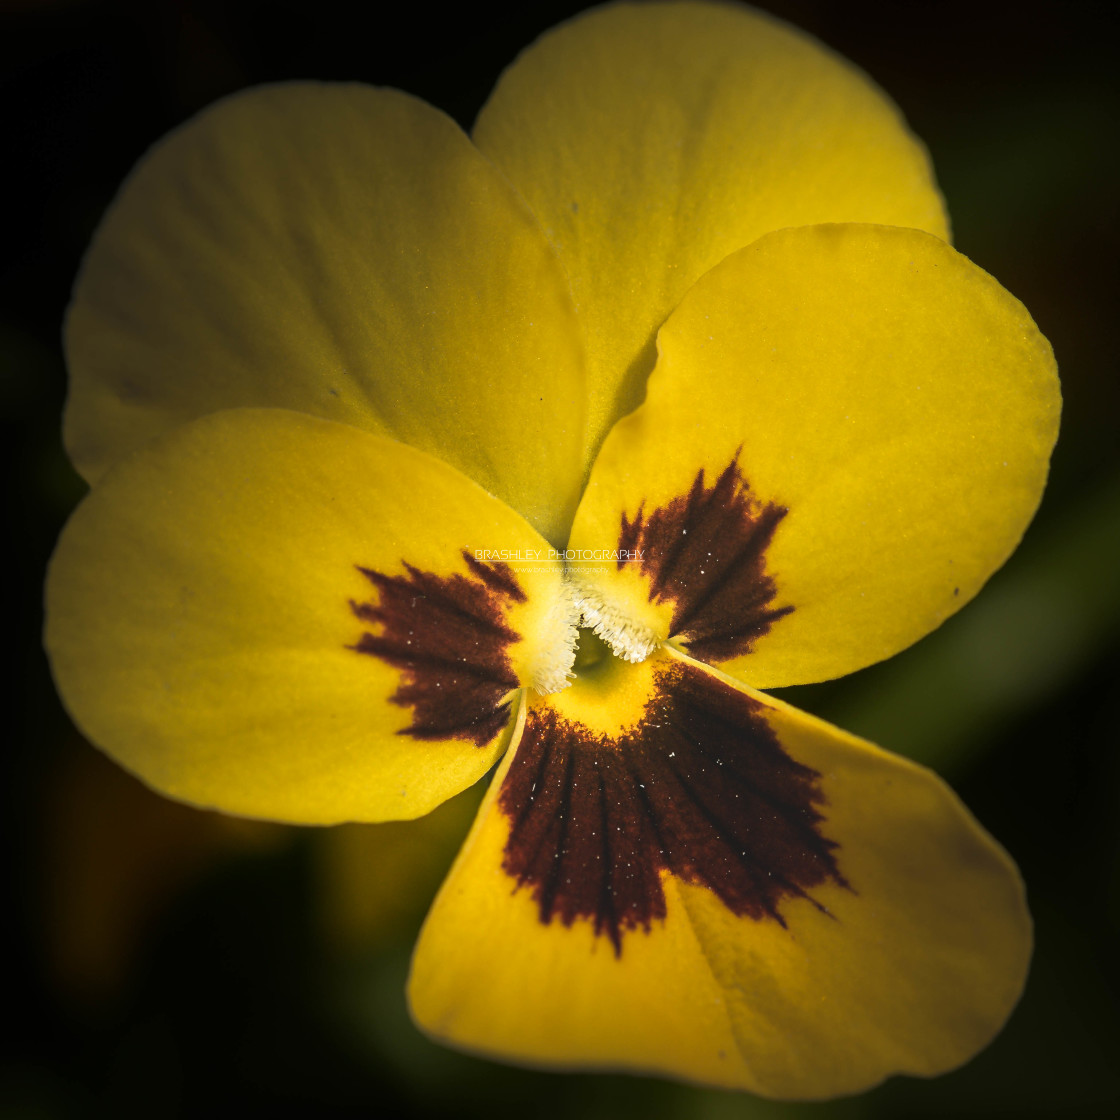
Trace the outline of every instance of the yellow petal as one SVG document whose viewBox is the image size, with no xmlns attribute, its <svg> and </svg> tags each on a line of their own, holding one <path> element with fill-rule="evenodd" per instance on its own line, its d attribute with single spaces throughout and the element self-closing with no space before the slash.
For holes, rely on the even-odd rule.
<svg viewBox="0 0 1120 1120">
<path fill-rule="evenodd" d="M 217 104 L 158 144 L 135 169 L 100 227 L 79 277 L 65 332 L 72 382 L 66 420 L 67 447 L 83 475 L 94 481 L 119 457 L 175 424 L 222 408 L 265 406 L 303 411 L 400 439 L 444 458 L 518 510 L 552 541 L 564 541 L 582 480 L 583 376 L 578 337 L 565 276 L 524 204 L 449 118 L 404 93 L 361 86 L 301 83 L 257 88 Z"/>
<path fill-rule="evenodd" d="M 619 548 L 642 552 L 640 563 L 604 566 L 580 575 L 606 612 L 637 620 L 656 638 L 672 637 L 704 660 L 725 663 L 758 688 L 833 678 L 889 656 L 922 637 L 972 597 L 1017 544 L 1040 499 L 1058 426 L 1060 399 L 1053 353 L 1021 304 L 947 244 L 918 230 L 835 225 L 777 231 L 728 258 L 698 282 L 658 334 L 659 357 L 644 406 L 615 426 L 597 461 L 571 537 L 572 549 Z"/>
<path fill-rule="evenodd" d="M 588 440 L 595 451 L 613 422 L 640 402 L 645 379 L 654 364 L 654 333 L 692 283 L 729 253 L 773 229 L 822 222 L 872 222 L 921 228 L 947 237 L 947 223 L 924 149 L 909 133 L 897 109 L 855 68 L 786 24 L 734 4 L 607 5 L 544 34 L 507 69 L 476 123 L 473 138 L 517 186 L 545 227 L 567 271 L 585 331 L 590 398 Z"/>
<path fill-rule="evenodd" d="M 210 415 L 177 429 L 111 471 L 80 506 L 62 534 L 48 577 L 46 642 L 59 690 L 72 716 L 89 738 L 159 791 L 202 806 L 302 823 L 409 818 L 426 812 L 485 773 L 502 749 L 517 689 L 535 679 L 543 643 L 571 641 L 558 565 L 544 561 L 519 567 L 478 557 L 495 548 L 542 550 L 547 545 L 523 519 L 444 463 L 407 446 L 339 424 L 283 410 L 235 410 Z"/>
<path fill-rule="evenodd" d="M 613 659 L 600 674 L 529 708 L 456 865 L 432 908 L 415 953 L 409 991 L 414 1018 L 436 1038 L 482 1053 L 544 1066 L 613 1068 L 656 1073 L 783 1098 L 820 1098 L 859 1091 L 896 1072 L 929 1075 L 958 1066 L 988 1042 L 1014 1006 L 1025 978 L 1032 934 L 1021 883 L 1012 863 L 934 774 L 755 692 L 722 674 L 665 649 L 650 662 L 631 667 Z M 598 700 L 613 691 L 614 730 Z"/>
</svg>

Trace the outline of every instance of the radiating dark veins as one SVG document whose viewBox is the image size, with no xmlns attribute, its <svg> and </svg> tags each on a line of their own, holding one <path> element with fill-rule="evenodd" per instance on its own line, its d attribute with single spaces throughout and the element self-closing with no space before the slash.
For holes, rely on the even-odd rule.
<svg viewBox="0 0 1120 1120">
<path fill-rule="evenodd" d="M 710 890 L 737 916 L 786 924 L 779 906 L 787 898 L 802 898 L 823 909 L 807 892 L 829 881 L 847 887 L 835 860 L 837 844 L 823 836 L 819 774 L 786 755 L 756 701 L 693 665 L 674 663 L 655 670 L 655 694 L 638 725 L 614 741 L 598 736 L 543 704 L 530 711 L 520 744 L 499 795 L 499 806 L 511 824 L 502 866 L 518 885 L 533 892 L 541 923 L 587 921 L 621 953 L 623 935 L 667 916 L 662 872 Z"/>
<path fill-rule="evenodd" d="M 435 575 L 405 563 L 406 576 L 391 576 L 363 567 L 358 568 L 378 592 L 377 602 L 350 602 L 351 611 L 361 622 L 380 628 L 375 632 L 364 632 L 350 649 L 377 657 L 401 671 L 401 684 L 389 699 L 414 711 L 411 724 L 401 732 L 421 740 L 466 739 L 482 746 L 492 741 L 508 723 L 511 708 L 505 697 L 520 684 L 508 660 L 508 646 L 519 637 L 504 621 L 508 604 L 525 601 L 525 596 L 508 564 L 478 562 L 465 549 L 462 554 L 469 574 Z"/>
<path fill-rule="evenodd" d="M 789 511 L 783 506 L 755 501 L 738 467 L 738 454 L 710 487 L 705 485 L 705 471 L 699 470 L 689 491 L 647 514 L 642 504 L 632 519 L 621 513 L 619 550 L 642 550 L 641 570 L 650 580 L 649 601 L 674 602 L 670 636 L 682 638 L 691 654 L 706 661 L 723 661 L 749 652 L 754 641 L 768 631 L 773 623 L 793 610 L 792 605 L 771 606 L 778 591 L 773 577 L 766 571 L 765 554 L 780 523 Z"/>
</svg>

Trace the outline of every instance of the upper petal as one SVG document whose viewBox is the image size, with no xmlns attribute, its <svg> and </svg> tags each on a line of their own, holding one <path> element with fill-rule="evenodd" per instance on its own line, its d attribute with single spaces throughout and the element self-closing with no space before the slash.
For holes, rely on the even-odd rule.
<svg viewBox="0 0 1120 1120">
<path fill-rule="evenodd" d="M 740 682 L 664 650 L 638 667 L 612 663 L 607 681 L 579 680 L 569 691 L 531 703 L 466 843 L 425 924 L 414 956 L 409 995 L 416 1020 L 438 1038 L 488 1054 L 549 1066 L 615 1068 L 663 1074 L 785 1098 L 819 1098 L 861 1091 L 894 1072 L 933 1075 L 962 1063 L 990 1040 L 1019 998 L 1029 957 L 1032 934 L 1020 879 L 1012 863 L 934 774 L 744 687 Z"/>
<path fill-rule="evenodd" d="M 406 445 L 284 409 L 217 412 L 178 428 L 111 470 L 80 506 L 62 534 L 48 574 L 46 642 L 59 692 L 81 730 L 119 762 L 165 794 L 227 811 L 305 823 L 416 817 L 478 779 L 502 751 L 518 690 L 534 681 L 542 650 L 570 639 L 559 565 L 543 561 L 518 569 L 482 558 L 485 550 L 548 547 L 521 517 L 446 464 Z"/>
<path fill-rule="evenodd" d="M 591 11 L 545 34 L 507 69 L 474 127 L 473 138 L 517 186 L 541 221 L 569 274 L 586 337 L 590 401 L 588 437 L 594 451 L 614 421 L 637 405 L 653 361 L 654 333 L 692 283 L 722 258 L 772 229 L 822 222 L 859 221 L 918 227 L 947 237 L 946 219 L 924 150 L 908 131 L 897 109 L 859 71 L 803 34 L 768 16 L 733 4 L 616 4 Z"/>
<path fill-rule="evenodd" d="M 659 332 L 659 361 L 643 405 L 614 428 L 602 449 L 572 530 L 573 549 L 624 548 L 642 555 L 633 563 L 586 570 L 579 576 L 605 610 L 643 623 L 652 641 L 672 637 L 702 659 L 728 664 L 758 688 L 833 678 L 887 657 L 925 635 L 971 598 L 1014 548 L 1039 503 L 1058 426 L 1060 399 L 1053 353 L 1021 304 L 945 242 L 921 231 L 839 224 L 778 231 L 729 257 L 697 283 Z"/>
<path fill-rule="evenodd" d="M 133 172 L 98 230 L 79 277 L 65 328 L 71 383 L 65 426 L 67 446 L 81 472 L 93 481 L 116 459 L 170 426 L 223 407 L 270 406 L 296 409 L 389 435 L 441 456 L 518 510 L 554 542 L 565 538 L 582 479 L 583 375 L 578 336 L 565 277 L 532 216 L 501 176 L 447 116 L 403 93 L 360 86 L 297 83 L 250 90 L 214 105 L 157 145 Z"/>
</svg>

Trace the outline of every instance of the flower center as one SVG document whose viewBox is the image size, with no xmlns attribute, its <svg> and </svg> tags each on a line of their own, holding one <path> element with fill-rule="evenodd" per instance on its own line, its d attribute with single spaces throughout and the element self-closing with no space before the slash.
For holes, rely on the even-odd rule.
<svg viewBox="0 0 1120 1120">
<path fill-rule="evenodd" d="M 611 656 L 610 647 L 592 630 L 586 627 L 580 627 L 578 632 L 575 659 L 572 668 L 577 678 L 592 678 L 600 674 L 609 663 L 607 659 Z"/>
<path fill-rule="evenodd" d="M 643 662 L 656 650 L 660 643 L 659 639 L 650 629 L 607 601 L 597 592 L 590 588 L 576 588 L 575 601 L 580 611 L 583 626 L 589 629 L 611 648 L 616 656 L 623 660 L 633 663 Z"/>
<path fill-rule="evenodd" d="M 568 593 L 567 601 L 555 612 L 557 623 L 548 641 L 541 643 L 545 652 L 533 672 L 533 689 L 539 695 L 555 694 L 571 686 L 573 679 L 590 680 L 603 673 L 611 661 L 618 659 L 634 664 L 644 662 L 658 647 L 660 642 L 656 635 L 618 609 L 613 607 L 594 591 L 566 580 L 564 586 Z"/>
<path fill-rule="evenodd" d="M 530 698 L 530 710 L 548 710 L 585 728 L 589 734 L 604 740 L 619 736 L 639 723 L 655 693 L 653 678 L 655 656 L 637 665 L 619 657 L 605 641 L 588 626 L 578 629 L 577 648 L 570 678 L 564 689 L 549 695 Z"/>
<path fill-rule="evenodd" d="M 588 679 L 602 673 L 610 662 L 616 658 L 634 664 L 644 662 L 660 645 L 660 639 L 644 626 L 607 602 L 594 591 L 566 581 L 565 586 L 570 589 L 572 607 L 577 614 L 577 621 L 558 630 L 551 645 L 551 654 L 534 674 L 534 690 L 541 695 L 553 694 L 569 687 L 573 678 Z"/>
</svg>

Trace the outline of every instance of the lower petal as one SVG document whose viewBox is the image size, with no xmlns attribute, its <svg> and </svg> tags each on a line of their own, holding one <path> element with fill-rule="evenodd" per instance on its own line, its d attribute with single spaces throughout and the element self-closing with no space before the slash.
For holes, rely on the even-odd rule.
<svg viewBox="0 0 1120 1120">
<path fill-rule="evenodd" d="M 1024 982 L 1031 941 L 1030 921 L 1015 865 L 936 776 L 666 649 L 637 667 L 612 660 L 606 675 L 530 705 L 462 853 L 430 913 L 415 954 L 409 995 L 417 1023 L 441 1040 L 488 1055 L 559 1068 L 612 1068 L 661 1074 L 781 1098 L 822 1098 L 865 1090 L 892 1073 L 936 1074 L 965 1062 L 994 1036 L 1015 1004 Z"/>
</svg>

